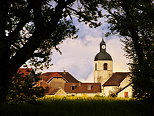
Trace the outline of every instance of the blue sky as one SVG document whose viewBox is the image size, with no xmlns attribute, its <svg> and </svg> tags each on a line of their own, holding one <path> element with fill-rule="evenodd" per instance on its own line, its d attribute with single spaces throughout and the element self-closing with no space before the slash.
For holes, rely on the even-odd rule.
<svg viewBox="0 0 154 116">
<path fill-rule="evenodd" d="M 69 38 L 65 40 L 60 45 L 56 46 L 61 50 L 62 54 L 61 56 L 60 53 L 53 49 L 52 60 L 53 66 L 52 66 L 48 69 L 44 69 L 43 72 L 57 72 L 64 71 L 64 70 L 70 73 L 79 80 L 85 82 L 93 82 L 93 67 L 94 59 L 95 55 L 99 52 L 99 43 L 101 42 L 102 38 L 102 33 L 106 33 L 108 24 L 106 23 L 102 20 L 103 25 L 99 27 L 95 28 L 90 28 L 86 25 L 84 23 L 80 23 L 75 19 L 74 18 L 74 22 L 77 28 L 79 28 L 78 37 L 77 39 L 69 39 Z M 128 65 L 127 67 L 128 59 L 125 58 L 124 54 L 125 54 L 123 50 L 122 51 L 122 46 L 120 40 L 120 38 L 114 35 L 112 35 L 107 38 L 105 36 L 104 39 L 107 45 L 107 51 L 111 56 L 113 60 L 113 71 L 115 72 L 128 71 Z"/>
</svg>

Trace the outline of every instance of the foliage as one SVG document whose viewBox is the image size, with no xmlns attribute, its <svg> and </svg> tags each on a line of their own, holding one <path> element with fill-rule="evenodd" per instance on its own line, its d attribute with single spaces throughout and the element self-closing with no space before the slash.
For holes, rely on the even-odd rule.
<svg viewBox="0 0 154 116">
<path fill-rule="evenodd" d="M 9 84 L 10 80 L 9 78 L 12 77 L 23 64 L 27 63 L 33 66 L 37 69 L 41 69 L 46 66 L 47 68 L 51 65 L 50 60 L 51 62 L 51 53 L 52 55 L 51 49 L 55 48 L 58 52 L 60 50 L 55 46 L 61 43 L 64 39 L 71 38 L 77 38 L 76 32 L 78 31 L 73 23 L 73 18 L 77 18 L 81 22 L 85 23 L 91 27 L 96 27 L 101 24 L 96 20 L 101 17 L 101 11 L 99 6 L 100 0 L 94 0 L 91 1 L 87 0 L 31 0 L 0 0 L 0 103 L 5 101 L 5 99 Z"/>
<path fill-rule="evenodd" d="M 77 1 L 75 5 L 78 5 L 75 7 L 73 6 L 75 1 L 76 0 L 66 0 L 68 1 L 62 0 L 39 0 L 37 3 L 33 0 L 15 0 L 7 4 L 11 6 L 7 9 L 8 15 L 5 22 L 6 22 L 5 28 L 3 29 L 4 33 L 4 36 L 9 39 L 10 55 L 11 59 L 12 59 L 17 56 L 18 53 L 22 48 L 23 50 L 28 43 L 31 44 L 27 46 L 30 47 L 34 47 L 33 45 L 37 44 L 33 50 L 31 54 L 25 61 L 30 60 L 28 63 L 38 68 L 43 68 L 43 66 L 49 67 L 48 66 L 50 61 L 51 49 L 55 47 L 63 40 L 67 38 L 76 38 L 77 36 L 75 35 L 78 29 L 74 26 L 72 20 L 72 16 L 77 17 L 80 22 L 84 22 L 88 24 L 89 24 L 90 27 L 95 27 L 100 25 L 101 24 L 97 22 L 97 18 L 101 17 L 101 13 L 98 9 L 98 4 L 99 2 L 97 0 L 93 1 L 81 0 Z M 35 43 L 29 43 L 30 40 L 31 41 L 36 38 L 38 39 L 33 42 L 37 42 Z M 31 51 L 24 51 L 28 53 Z M 22 64 L 25 63 L 24 61 Z M 60 10 L 60 12 L 57 11 Z M 55 20 L 56 22 L 53 21 Z"/>
<path fill-rule="evenodd" d="M 99 115 L 108 116 L 150 116 L 150 109 L 148 104 L 144 102 L 139 100 L 129 99 L 125 99 L 119 98 L 121 99 L 114 98 L 94 97 L 50 97 L 46 98 L 43 98 L 38 100 L 37 104 L 28 104 L 10 105 L 6 104 L 0 107 L 1 115 L 1 116 L 6 115 L 30 116 L 36 115 L 39 116 L 45 115 L 48 116 L 52 114 L 52 115 L 57 116 L 61 116 L 59 115 L 66 116 L 72 115 L 75 116 L 101 116 Z"/>
<path fill-rule="evenodd" d="M 38 76 L 33 77 L 29 76 L 23 76 L 23 74 L 17 73 L 12 79 L 9 89 L 9 91 L 7 97 L 7 102 L 10 103 L 16 104 L 20 103 L 29 102 L 35 102 L 37 98 L 42 97 L 44 96 L 46 91 L 47 91 L 47 88 L 40 87 L 34 86 L 38 80 Z"/>
<path fill-rule="evenodd" d="M 110 32 L 107 33 L 107 35 L 113 34 L 117 34 L 125 38 L 122 40 L 124 43 L 124 49 L 126 53 L 126 56 L 133 61 L 129 64 L 130 66 L 131 73 L 134 92 L 134 97 L 141 98 L 154 98 L 154 90 L 153 92 L 154 86 L 154 76 L 153 78 L 154 72 L 154 21 L 154 13 L 153 15 L 154 9 L 154 5 L 153 0 L 123 0 L 116 0 L 112 1 L 104 0 L 102 2 L 103 7 L 107 12 L 106 16 L 107 18 L 107 22 L 112 25 L 109 26 Z"/>
</svg>

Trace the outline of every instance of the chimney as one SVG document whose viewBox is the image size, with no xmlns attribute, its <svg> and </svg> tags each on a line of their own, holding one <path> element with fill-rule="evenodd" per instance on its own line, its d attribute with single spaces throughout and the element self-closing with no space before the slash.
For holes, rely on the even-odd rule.
<svg viewBox="0 0 154 116">
<path fill-rule="evenodd" d="M 63 74 L 66 74 L 66 71 L 65 68 Z"/>
</svg>

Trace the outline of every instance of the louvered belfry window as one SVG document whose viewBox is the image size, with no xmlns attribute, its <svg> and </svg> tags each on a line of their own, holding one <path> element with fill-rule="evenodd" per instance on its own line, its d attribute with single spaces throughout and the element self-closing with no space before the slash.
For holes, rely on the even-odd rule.
<svg viewBox="0 0 154 116">
<path fill-rule="evenodd" d="M 103 69 L 106 70 L 107 70 L 108 66 L 108 64 L 106 63 L 103 64 Z"/>
</svg>

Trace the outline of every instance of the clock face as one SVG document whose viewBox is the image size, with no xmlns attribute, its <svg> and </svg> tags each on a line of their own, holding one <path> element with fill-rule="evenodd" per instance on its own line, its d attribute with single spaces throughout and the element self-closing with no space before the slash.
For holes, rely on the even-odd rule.
<svg viewBox="0 0 154 116">
<path fill-rule="evenodd" d="M 102 45 L 102 49 L 105 49 L 105 45 Z"/>
</svg>

